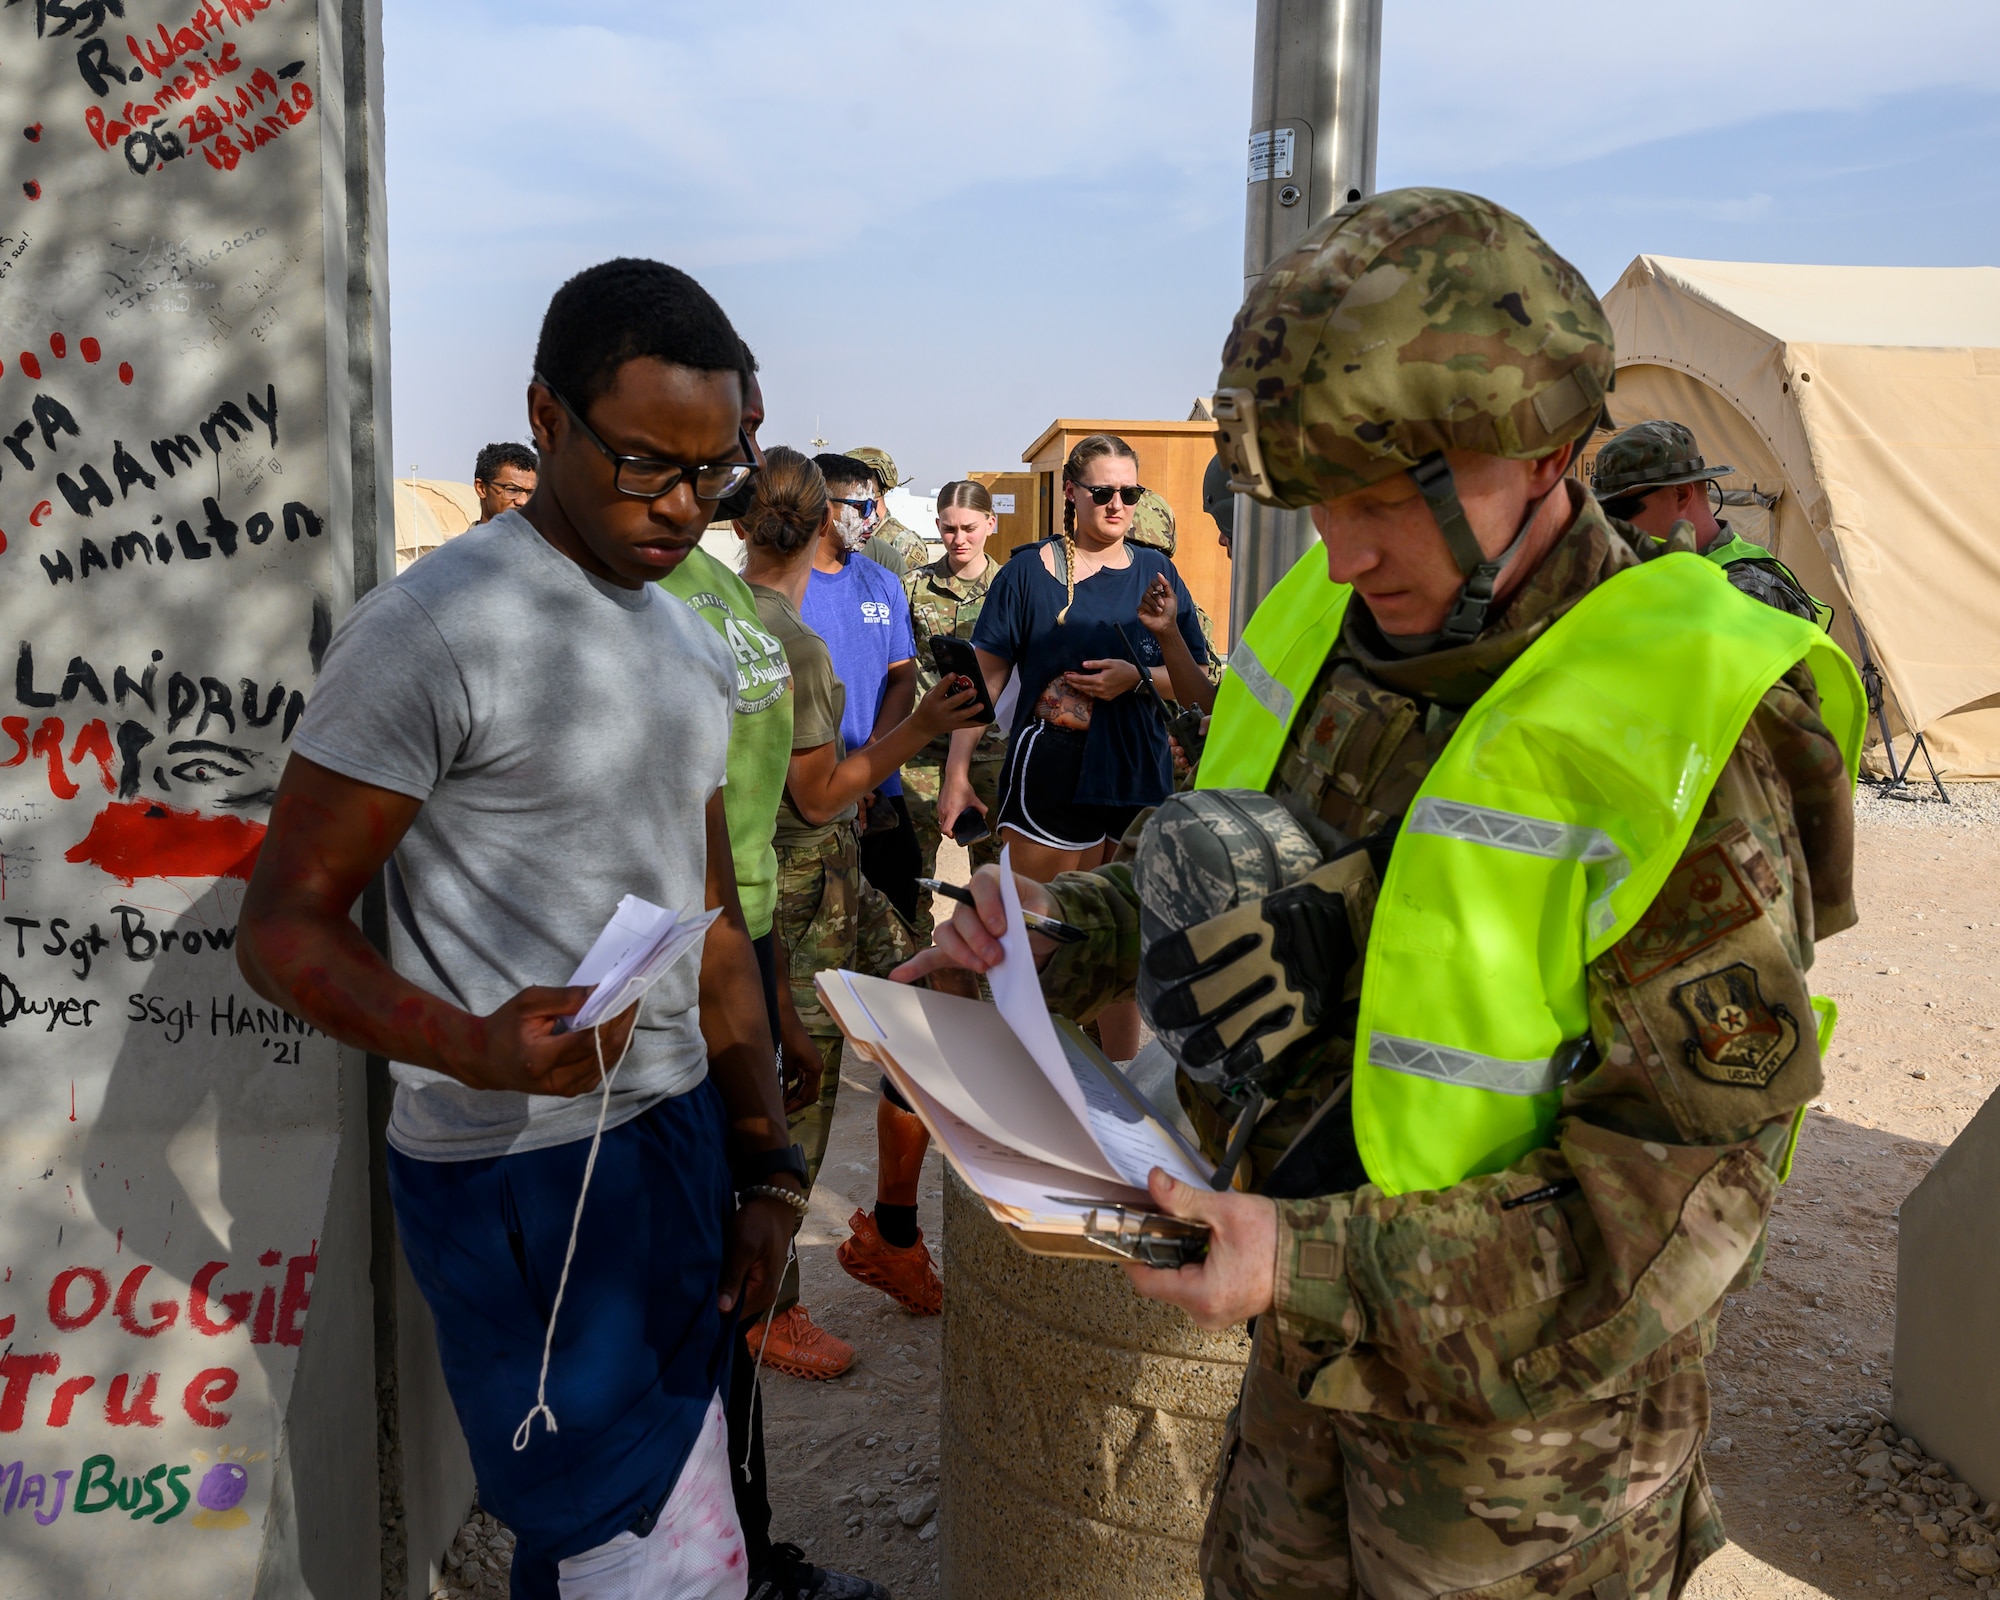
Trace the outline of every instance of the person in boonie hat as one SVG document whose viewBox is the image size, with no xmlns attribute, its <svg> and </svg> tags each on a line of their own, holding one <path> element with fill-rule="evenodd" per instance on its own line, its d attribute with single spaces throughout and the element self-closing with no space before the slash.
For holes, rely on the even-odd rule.
<svg viewBox="0 0 2000 1600">
<path fill-rule="evenodd" d="M 1707 464 L 1690 429 L 1674 420 L 1658 419 L 1635 423 L 1602 445 L 1592 469 L 1592 486 L 1608 515 L 1665 544 L 1688 547 L 1724 568 L 1734 586 L 1767 604 L 1809 620 L 1829 620 L 1833 609 L 1811 597 L 1786 565 L 1769 550 L 1742 537 L 1719 514 L 1720 490 L 1711 487 L 1736 469 L 1726 464 Z"/>
</svg>

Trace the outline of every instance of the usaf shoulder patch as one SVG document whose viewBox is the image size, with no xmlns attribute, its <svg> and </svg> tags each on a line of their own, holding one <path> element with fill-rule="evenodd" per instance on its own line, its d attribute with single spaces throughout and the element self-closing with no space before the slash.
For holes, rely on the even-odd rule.
<svg viewBox="0 0 2000 1600">
<path fill-rule="evenodd" d="M 1755 968 L 1739 961 L 1676 986 L 1671 999 L 1695 1034 L 1683 1044 L 1687 1067 L 1700 1076 L 1717 1084 L 1762 1089 L 1793 1056 L 1799 1042 L 1799 1026 L 1785 1005 L 1764 1000 Z"/>
<path fill-rule="evenodd" d="M 1654 902 L 1611 952 L 1627 982 L 1635 986 L 1686 960 L 1762 915 L 1757 897 L 1745 884 L 1741 871 L 1720 842 L 1715 842 L 1678 862 Z"/>
</svg>

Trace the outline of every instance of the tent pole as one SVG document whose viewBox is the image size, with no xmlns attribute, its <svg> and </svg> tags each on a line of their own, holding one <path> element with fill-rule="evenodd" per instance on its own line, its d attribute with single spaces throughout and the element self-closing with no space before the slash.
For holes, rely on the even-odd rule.
<svg viewBox="0 0 2000 1600">
<path fill-rule="evenodd" d="M 1872 689 L 1869 697 L 1885 744 L 1890 776 L 1888 787 L 1900 788 L 1907 786 L 1907 775 L 1919 752 L 1923 755 L 1933 784 L 1942 802 L 1950 805 L 1949 796 L 1937 773 L 1922 732 L 1916 728 L 1898 699 L 1898 708 L 1912 732 L 1912 749 L 1899 768 L 1886 712 L 1885 694 L 1893 694 L 1893 689 L 1872 656 L 1866 632 L 1858 616 L 1849 613 L 1862 655 L 1864 685 Z"/>
</svg>

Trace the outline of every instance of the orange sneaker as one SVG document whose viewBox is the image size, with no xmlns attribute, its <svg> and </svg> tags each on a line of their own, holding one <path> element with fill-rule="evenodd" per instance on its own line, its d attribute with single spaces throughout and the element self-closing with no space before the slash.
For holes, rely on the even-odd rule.
<svg viewBox="0 0 2000 1600">
<path fill-rule="evenodd" d="M 920 1230 L 914 1245 L 898 1249 L 882 1238 L 872 1212 L 857 1210 L 850 1220 L 851 1237 L 838 1246 L 837 1261 L 853 1279 L 884 1292 L 914 1314 L 929 1316 L 941 1313 L 943 1296 L 942 1284 Z"/>
<path fill-rule="evenodd" d="M 770 1318 L 767 1331 L 765 1320 L 760 1318 L 745 1333 L 749 1356 L 767 1367 L 801 1379 L 826 1380 L 840 1376 L 851 1367 L 855 1352 L 851 1345 L 815 1325 L 803 1304 L 796 1304 Z"/>
</svg>

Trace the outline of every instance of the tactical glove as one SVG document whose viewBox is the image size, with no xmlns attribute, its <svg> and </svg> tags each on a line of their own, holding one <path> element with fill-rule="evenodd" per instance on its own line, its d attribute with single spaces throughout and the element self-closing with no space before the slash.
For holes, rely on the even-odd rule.
<svg viewBox="0 0 2000 1600">
<path fill-rule="evenodd" d="M 1360 962 L 1378 884 L 1369 851 L 1357 848 L 1322 866 L 1298 882 L 1151 943 L 1143 958 L 1141 998 L 1150 1025 L 1160 1031 L 1189 1029 L 1175 1053 L 1190 1076 L 1232 1092 L 1255 1087 L 1274 1094 L 1282 1089 L 1280 1057 L 1330 1023 L 1342 1001 L 1359 997 Z"/>
</svg>

